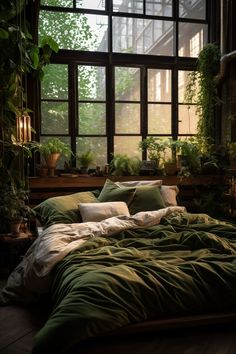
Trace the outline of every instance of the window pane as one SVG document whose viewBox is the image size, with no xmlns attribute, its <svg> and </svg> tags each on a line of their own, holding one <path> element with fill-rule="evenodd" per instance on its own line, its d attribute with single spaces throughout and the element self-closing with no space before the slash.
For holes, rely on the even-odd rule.
<svg viewBox="0 0 236 354">
<path fill-rule="evenodd" d="M 103 103 L 79 103 L 79 134 L 84 135 L 84 134 L 93 135 L 105 135 L 106 133 L 106 105 Z"/>
<path fill-rule="evenodd" d="M 170 102 L 171 100 L 171 71 L 169 70 L 152 69 L 148 69 L 148 101 L 157 102 Z"/>
<path fill-rule="evenodd" d="M 141 160 L 141 152 L 139 149 L 139 142 L 141 141 L 141 137 L 139 136 L 115 136 L 114 139 L 114 154 L 126 154 L 130 157 L 136 156 L 140 158 Z"/>
<path fill-rule="evenodd" d="M 178 73 L 178 100 L 180 103 L 184 103 L 185 97 L 186 88 L 188 81 L 188 76 L 190 73 L 190 71 L 184 71 L 180 70 Z"/>
<path fill-rule="evenodd" d="M 159 55 L 173 55 L 173 22 L 171 21 L 151 20 L 134 18 L 118 17 L 113 17 L 113 52 L 130 53 L 142 54 Z"/>
<path fill-rule="evenodd" d="M 136 13 L 142 14 L 143 12 L 143 0 L 131 0 L 127 1 L 119 0 L 113 0 L 113 11 L 116 12 Z"/>
<path fill-rule="evenodd" d="M 76 6 L 77 8 L 81 8 L 94 9 L 105 10 L 105 1 L 97 0 L 76 0 Z"/>
<path fill-rule="evenodd" d="M 51 64 L 44 67 L 44 75 L 43 79 L 41 83 L 41 96 L 44 100 L 44 98 L 59 99 L 67 99 L 68 97 L 68 70 L 67 65 L 57 64 Z"/>
<path fill-rule="evenodd" d="M 133 104 L 117 103 L 115 106 L 115 130 L 117 134 L 139 134 L 140 132 L 140 104 Z"/>
<path fill-rule="evenodd" d="M 40 141 L 41 143 L 45 142 L 53 137 L 53 138 L 57 137 L 58 138 L 65 143 L 70 147 L 71 141 L 70 137 L 62 137 L 57 136 L 53 135 L 55 136 L 48 136 L 46 137 L 42 136 L 40 137 Z M 57 164 L 57 169 L 64 169 L 64 164 L 67 159 L 66 157 L 62 156 L 61 156 Z M 42 158 L 41 160 L 41 163 L 45 163 L 45 160 L 44 162 Z M 41 159 L 41 156 L 40 157 Z"/>
<path fill-rule="evenodd" d="M 108 21 L 107 16 L 94 15 L 79 13 L 55 12 L 45 11 L 41 10 L 39 18 L 39 37 L 42 38 L 51 35 L 58 44 L 60 49 L 82 50 L 95 51 L 107 51 L 107 25 Z"/>
<path fill-rule="evenodd" d="M 179 134 L 196 134 L 197 132 L 197 125 L 199 118 L 196 113 L 196 107 L 193 105 L 192 104 L 189 109 L 188 107 L 190 106 L 187 105 L 179 105 Z"/>
<path fill-rule="evenodd" d="M 146 3 L 146 13 L 147 15 L 164 16 L 172 16 L 172 0 L 165 0 L 161 1 L 153 0 L 147 0 Z"/>
<path fill-rule="evenodd" d="M 41 102 L 41 130 L 42 134 L 68 134 L 68 103 L 66 102 L 43 102 L 45 101 Z"/>
<path fill-rule="evenodd" d="M 163 104 L 164 105 L 158 104 L 148 104 L 148 134 L 170 134 L 171 132 L 171 105 Z"/>
<path fill-rule="evenodd" d="M 115 70 L 115 99 L 117 100 L 132 101 L 139 101 L 140 99 L 140 69 L 134 68 L 120 67 L 116 67 Z"/>
<path fill-rule="evenodd" d="M 199 53 L 203 47 L 207 42 L 207 25 L 202 24 L 186 23 L 179 23 L 179 56 L 193 57 L 197 57 Z"/>
<path fill-rule="evenodd" d="M 104 101 L 106 96 L 105 89 L 105 69 L 104 67 L 96 66 L 78 66 L 78 94 L 79 100 L 100 100 Z"/>
<path fill-rule="evenodd" d="M 73 0 L 41 0 L 40 3 L 40 5 L 54 6 L 61 7 L 71 7 L 72 9 L 73 5 Z"/>
<path fill-rule="evenodd" d="M 105 137 L 81 137 L 76 139 L 76 150 L 77 154 L 80 154 L 89 150 L 91 150 L 94 156 L 94 162 L 92 167 L 94 167 L 99 166 L 103 168 L 107 162 L 107 138 Z"/>
<path fill-rule="evenodd" d="M 180 0 L 179 5 L 179 16 L 182 17 L 194 19 L 202 19 L 204 20 L 206 16 L 206 1 L 204 0 L 190 0 L 188 1 L 184 0 Z"/>
</svg>

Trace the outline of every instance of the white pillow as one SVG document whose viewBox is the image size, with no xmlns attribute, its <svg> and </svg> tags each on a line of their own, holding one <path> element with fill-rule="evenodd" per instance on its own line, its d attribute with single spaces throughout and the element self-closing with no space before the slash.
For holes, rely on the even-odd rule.
<svg viewBox="0 0 236 354">
<path fill-rule="evenodd" d="M 79 209 L 83 222 L 94 221 L 101 221 L 108 218 L 115 216 L 121 215 L 130 216 L 129 210 L 127 204 L 124 202 L 103 202 L 99 203 L 80 203 L 79 205 Z"/>
<path fill-rule="evenodd" d="M 164 185 L 162 185 L 160 190 L 162 198 L 166 206 L 177 206 L 177 200 L 176 198 L 179 191 L 178 187 L 175 185 L 170 186 Z"/>
<path fill-rule="evenodd" d="M 119 182 L 115 182 L 116 185 L 120 187 L 132 187 L 148 185 L 155 186 L 161 186 L 162 184 L 162 180 L 142 180 L 138 181 L 129 181 Z"/>
</svg>

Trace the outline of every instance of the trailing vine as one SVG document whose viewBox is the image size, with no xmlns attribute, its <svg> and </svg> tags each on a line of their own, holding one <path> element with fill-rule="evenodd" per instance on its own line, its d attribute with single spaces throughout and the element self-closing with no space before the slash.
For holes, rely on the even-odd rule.
<svg viewBox="0 0 236 354">
<path fill-rule="evenodd" d="M 220 49 L 216 44 L 210 43 L 205 45 L 199 54 L 195 71 L 191 72 L 188 76 L 188 82 L 186 88 L 185 98 L 186 102 L 196 104 L 197 109 L 196 111 L 199 117 L 197 132 L 200 137 L 205 140 L 206 143 L 214 143 L 215 138 L 214 119 L 215 107 L 221 102 L 218 95 L 216 76 L 218 74 L 220 66 Z"/>
</svg>

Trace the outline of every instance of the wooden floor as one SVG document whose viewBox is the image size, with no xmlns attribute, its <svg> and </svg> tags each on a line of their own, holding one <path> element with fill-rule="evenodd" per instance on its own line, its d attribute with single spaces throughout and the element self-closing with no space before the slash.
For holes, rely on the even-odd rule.
<svg viewBox="0 0 236 354">
<path fill-rule="evenodd" d="M 164 329 L 150 332 L 125 335 L 120 334 L 112 337 L 100 338 L 81 343 L 68 354 L 80 354 L 236 354 L 236 321 L 232 318 L 230 323 L 222 320 L 219 322 L 225 322 L 217 325 L 209 323 L 201 326 L 196 322 L 194 326 L 190 325 L 186 320 L 181 329 L 175 324 L 167 322 Z M 7 306 L 5 307 L 0 307 L 0 354 L 30 354 L 32 349 L 34 336 L 43 325 L 47 317 L 47 311 L 42 311 L 41 307 L 28 308 L 13 306 Z M 141 329 L 137 327 L 137 333 Z"/>
</svg>

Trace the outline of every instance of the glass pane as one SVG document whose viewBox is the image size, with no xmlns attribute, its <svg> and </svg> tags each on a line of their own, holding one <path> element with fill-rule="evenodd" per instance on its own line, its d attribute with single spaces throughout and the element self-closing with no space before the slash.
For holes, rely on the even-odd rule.
<svg viewBox="0 0 236 354">
<path fill-rule="evenodd" d="M 67 65 L 57 64 L 51 64 L 44 67 L 44 75 L 43 79 L 41 83 L 41 95 L 42 99 L 48 98 L 49 99 L 67 99 L 68 97 L 68 69 Z"/>
<path fill-rule="evenodd" d="M 129 156 L 130 157 L 136 156 L 140 158 L 141 160 L 141 152 L 138 146 L 139 146 L 139 142 L 141 141 L 141 137 L 139 136 L 115 136 L 114 139 L 114 154 L 125 154 Z"/>
<path fill-rule="evenodd" d="M 163 104 L 164 105 L 158 104 L 148 104 L 148 134 L 170 134 L 171 132 L 171 105 Z"/>
<path fill-rule="evenodd" d="M 190 72 L 191 71 L 184 71 L 180 70 L 179 72 L 178 70 L 178 100 L 180 103 L 184 103 L 185 101 L 185 96 L 186 88 L 188 81 L 188 76 Z"/>
<path fill-rule="evenodd" d="M 106 105 L 103 103 L 79 103 L 79 134 L 84 135 L 82 134 L 95 135 L 105 135 L 106 133 Z"/>
<path fill-rule="evenodd" d="M 107 161 L 107 138 L 105 137 L 81 137 L 76 139 L 76 151 L 79 155 L 80 154 L 89 150 L 91 150 L 94 156 L 94 163 L 90 166 L 93 167 L 99 166 L 103 169 Z"/>
<path fill-rule="evenodd" d="M 115 69 L 115 99 L 117 100 L 132 101 L 139 101 L 140 99 L 140 69 L 137 68 L 117 67 Z"/>
<path fill-rule="evenodd" d="M 81 8 L 94 9 L 105 10 L 105 1 L 97 0 L 76 0 L 76 6 L 77 8 Z"/>
<path fill-rule="evenodd" d="M 148 101 L 157 102 L 170 102 L 171 100 L 171 71 L 169 70 L 152 69 L 148 69 Z"/>
<path fill-rule="evenodd" d="M 41 136 L 40 139 L 40 143 L 45 142 L 53 137 L 53 138 L 57 137 L 58 138 L 65 143 L 70 147 L 71 141 L 70 137 L 66 137 L 52 136 L 49 137 L 48 135 L 47 137 Z M 63 156 L 61 156 L 57 164 L 57 169 L 64 169 L 64 165 L 66 160 L 68 160 L 69 159 Z M 41 159 L 41 163 L 44 163 L 43 159 Z"/>
<path fill-rule="evenodd" d="M 40 3 L 40 5 L 54 6 L 61 7 L 71 7 L 72 9 L 73 5 L 73 0 L 41 0 Z"/>
<path fill-rule="evenodd" d="M 140 104 L 133 104 L 117 103 L 115 106 L 115 130 L 117 134 L 140 134 Z"/>
<path fill-rule="evenodd" d="M 94 51 L 107 51 L 107 36 L 108 20 L 107 16 L 93 15 L 80 13 L 58 12 L 43 11 L 42 9 L 39 18 L 39 38 L 42 38 L 46 36 L 52 36 L 58 44 L 60 49 L 64 49 Z"/>
<path fill-rule="evenodd" d="M 193 105 L 190 106 L 186 105 L 179 105 L 179 134 L 196 134 L 197 132 L 197 125 L 199 118 L 197 114 L 196 113 L 196 107 Z"/>
<path fill-rule="evenodd" d="M 157 55 L 173 55 L 173 22 L 171 21 L 152 20 L 133 18 L 117 17 L 113 17 L 113 52 L 128 53 L 144 54 Z"/>
<path fill-rule="evenodd" d="M 113 0 L 113 11 L 116 12 L 136 13 L 142 14 L 143 12 L 143 0 L 131 0 L 127 1 L 121 0 Z"/>
<path fill-rule="evenodd" d="M 41 102 L 41 130 L 42 134 L 68 134 L 68 103 L 66 102 Z"/>
<path fill-rule="evenodd" d="M 146 13 L 147 15 L 164 16 L 172 16 L 172 0 L 164 0 L 160 1 L 154 0 L 146 0 Z"/>
<path fill-rule="evenodd" d="M 204 0 L 187 0 L 189 1 L 184 0 L 180 0 L 179 3 L 179 16 L 181 17 L 195 19 L 203 19 L 203 21 L 206 17 L 206 1 Z"/>
<path fill-rule="evenodd" d="M 104 101 L 106 99 L 105 84 L 106 84 L 105 67 L 95 66 L 78 66 L 78 94 L 79 100 L 100 100 Z"/>
<path fill-rule="evenodd" d="M 178 54 L 179 56 L 192 57 L 197 57 L 199 53 L 203 47 L 207 42 L 207 25 L 203 24 L 185 23 L 179 23 L 179 47 Z"/>
</svg>

